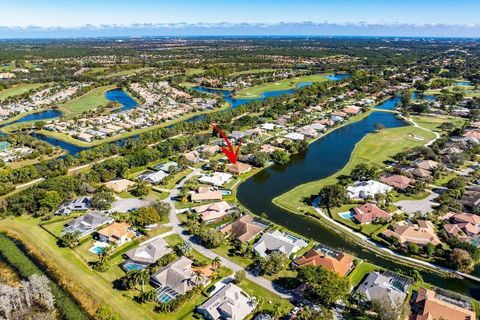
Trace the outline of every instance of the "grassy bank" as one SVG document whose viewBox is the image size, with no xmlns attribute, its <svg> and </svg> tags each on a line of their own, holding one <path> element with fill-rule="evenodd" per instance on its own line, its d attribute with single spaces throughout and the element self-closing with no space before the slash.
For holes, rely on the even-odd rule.
<svg viewBox="0 0 480 320">
<path fill-rule="evenodd" d="M 82 114 L 84 112 L 92 110 L 102 105 L 106 105 L 110 102 L 105 96 L 105 92 L 113 89 L 117 87 L 114 85 L 110 85 L 106 86 L 102 86 L 94 89 L 88 92 L 83 95 L 65 103 L 59 106 L 59 109 L 64 113 L 66 117 L 71 117 Z"/>
<path fill-rule="evenodd" d="M 35 83 L 33 84 L 22 84 L 16 85 L 11 88 L 2 90 L 0 92 L 0 101 L 13 96 L 20 95 L 29 91 L 33 89 L 35 89 L 45 84 L 41 83 Z"/>
</svg>

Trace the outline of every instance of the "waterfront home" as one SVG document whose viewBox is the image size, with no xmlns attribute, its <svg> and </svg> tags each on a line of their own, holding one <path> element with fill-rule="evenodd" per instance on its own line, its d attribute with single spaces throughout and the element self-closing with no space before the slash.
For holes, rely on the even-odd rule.
<svg viewBox="0 0 480 320">
<path fill-rule="evenodd" d="M 340 111 L 333 111 L 335 112 L 331 112 L 331 116 L 337 116 L 342 118 L 342 119 L 346 117 L 347 117 L 347 113 Z"/>
<path fill-rule="evenodd" d="M 362 108 L 355 106 L 352 105 L 344 107 L 341 111 L 346 114 L 352 115 L 356 115 L 356 114 L 360 113 L 361 109 Z"/>
<path fill-rule="evenodd" d="M 255 220 L 251 215 L 245 215 L 233 222 L 226 225 L 219 230 L 226 236 L 232 235 L 238 240 L 244 243 L 251 241 L 253 239 L 267 228 L 267 225 L 261 223 Z"/>
<path fill-rule="evenodd" d="M 72 211 L 85 211 L 91 208 L 91 197 L 81 197 L 74 200 L 67 202 L 63 204 L 56 210 L 54 214 L 57 215 L 66 215 L 66 216 L 70 215 Z"/>
<path fill-rule="evenodd" d="M 296 129 L 296 132 L 301 134 L 309 138 L 312 138 L 317 136 L 318 134 L 318 132 L 309 125 L 307 125 Z"/>
<path fill-rule="evenodd" d="M 326 125 L 319 123 L 315 122 L 310 125 L 313 129 L 314 129 L 318 131 L 323 131 L 327 128 Z"/>
<path fill-rule="evenodd" d="M 170 161 L 163 164 L 160 164 L 156 166 L 155 165 L 155 169 L 160 170 L 166 173 L 172 173 L 172 171 L 174 171 L 176 172 L 179 168 L 178 162 Z"/>
<path fill-rule="evenodd" d="M 250 296 L 244 292 L 241 288 L 232 283 L 229 283 L 223 287 L 197 308 L 198 312 L 202 314 L 207 319 L 212 320 L 223 319 L 242 320 L 255 310 L 256 306 L 256 302 L 250 298 Z"/>
<path fill-rule="evenodd" d="M 405 190 L 414 183 L 414 180 L 404 176 L 396 174 L 397 175 L 386 175 L 381 177 L 380 180 L 381 182 L 400 190 L 404 191 Z"/>
<path fill-rule="evenodd" d="M 371 272 L 361 284 L 357 288 L 354 296 L 363 296 L 363 302 L 369 303 L 375 300 L 381 303 L 388 303 L 392 306 L 398 306 L 404 303 L 407 296 L 408 288 L 408 284 L 398 280 L 394 275 L 386 274 L 381 274 L 378 272 Z"/>
<path fill-rule="evenodd" d="M 390 213 L 379 208 L 376 204 L 370 203 L 366 203 L 362 205 L 352 209 L 353 213 L 353 217 L 355 221 L 361 224 L 366 223 L 376 222 L 382 219 L 387 220 L 391 218 L 391 214 Z"/>
<path fill-rule="evenodd" d="M 389 192 L 393 189 L 392 187 L 374 180 L 370 180 L 366 181 L 358 181 L 347 187 L 347 194 L 350 199 L 365 199 L 369 197 L 373 197 L 377 194 L 382 194 Z"/>
<path fill-rule="evenodd" d="M 211 174 L 204 174 L 197 180 L 201 183 L 216 186 L 222 186 L 230 181 L 232 177 L 232 174 L 219 172 L 215 172 Z"/>
<path fill-rule="evenodd" d="M 269 252 L 274 251 L 279 251 L 283 253 L 288 257 L 295 253 L 309 244 L 302 239 L 288 233 L 282 232 L 278 230 L 271 230 L 271 231 L 264 233 L 257 243 L 254 246 L 254 250 L 262 257 L 266 257 Z"/>
<path fill-rule="evenodd" d="M 421 179 L 422 180 L 427 180 L 431 178 L 432 174 L 429 170 L 427 170 L 420 168 L 412 168 L 407 170 L 405 170 L 417 178 Z"/>
<path fill-rule="evenodd" d="M 228 214 L 230 214 L 235 207 L 230 206 L 226 201 L 221 201 L 215 203 L 207 204 L 199 206 L 192 208 L 193 211 L 200 215 L 202 221 L 206 223 L 211 223 L 220 220 Z"/>
<path fill-rule="evenodd" d="M 110 189 L 116 193 L 120 193 L 128 190 L 136 184 L 132 181 L 127 179 L 116 179 L 107 182 L 104 184 L 106 188 Z"/>
<path fill-rule="evenodd" d="M 237 161 L 235 164 L 231 164 L 227 165 L 227 171 L 233 174 L 238 175 L 246 173 L 252 170 L 252 166 L 248 164 L 240 162 Z"/>
<path fill-rule="evenodd" d="M 99 241 L 119 246 L 123 244 L 132 240 L 135 235 L 136 234 L 130 230 L 131 225 L 125 222 L 117 223 L 119 222 L 114 222 L 108 226 L 98 231 L 98 239 Z"/>
<path fill-rule="evenodd" d="M 344 121 L 344 118 L 338 115 L 332 115 L 330 118 L 330 120 L 336 123 L 336 122 L 340 122 Z"/>
<path fill-rule="evenodd" d="M 74 139 L 75 138 L 81 141 L 90 142 L 96 137 L 92 135 L 87 133 L 79 133 L 75 135 L 74 134 Z"/>
<path fill-rule="evenodd" d="M 305 139 L 305 136 L 303 134 L 294 132 L 290 132 L 283 136 L 287 139 L 293 140 L 296 141 L 301 141 Z"/>
<path fill-rule="evenodd" d="M 412 307 L 414 315 L 413 316 L 415 320 L 443 319 L 448 320 L 476 320 L 476 313 L 470 309 L 472 309 L 471 304 L 459 299 L 456 297 L 448 297 L 426 288 L 421 288 L 419 289 Z"/>
<path fill-rule="evenodd" d="M 397 239 L 400 244 L 405 247 L 409 244 L 415 244 L 420 247 L 422 247 L 428 243 L 435 245 L 439 245 L 441 242 L 435 232 L 433 224 L 427 220 L 418 220 L 417 223 L 419 224 L 409 224 L 404 221 L 394 223 L 390 226 L 391 227 L 380 234 L 386 238 L 393 238 Z"/>
<path fill-rule="evenodd" d="M 152 184 L 157 184 L 161 182 L 164 178 L 168 176 L 168 173 L 164 173 L 166 172 L 159 170 L 161 171 L 153 172 L 149 172 L 141 174 L 138 178 L 139 180 L 143 180 Z"/>
<path fill-rule="evenodd" d="M 196 192 L 191 194 L 191 201 L 194 202 L 211 201 L 222 200 L 222 196 L 223 197 L 221 192 L 213 188 L 205 186 L 201 187 L 200 186 Z"/>
<path fill-rule="evenodd" d="M 130 250 L 125 254 L 129 261 L 138 264 L 147 266 L 151 264 L 156 262 L 158 259 L 172 251 L 167 242 L 162 238 L 157 238 L 140 246 Z"/>
<path fill-rule="evenodd" d="M 330 250 L 326 250 L 322 251 L 321 250 L 311 249 L 306 253 L 302 256 L 294 260 L 293 264 L 298 267 L 309 266 L 318 266 L 322 267 L 327 270 L 338 273 L 340 276 L 344 276 L 353 268 L 354 264 L 354 257 L 348 254 L 340 252 L 335 252 Z"/>
<path fill-rule="evenodd" d="M 276 150 L 282 150 L 281 148 L 273 146 L 269 144 L 265 144 L 261 146 L 260 152 L 269 153 L 271 153 L 275 151 Z"/>
<path fill-rule="evenodd" d="M 185 256 L 183 256 L 178 259 L 163 267 L 151 275 L 151 281 L 153 285 L 158 287 L 158 302 L 167 302 L 175 298 L 176 296 L 185 294 L 196 286 L 207 282 L 207 279 L 201 275 L 197 277 L 192 266 L 193 261 Z"/>
<path fill-rule="evenodd" d="M 106 224 L 110 224 L 114 222 L 114 219 L 103 215 L 98 212 L 92 212 L 76 218 L 66 224 L 64 231 L 66 233 L 79 233 L 80 237 L 93 233 L 97 228 L 101 226 Z"/>
</svg>

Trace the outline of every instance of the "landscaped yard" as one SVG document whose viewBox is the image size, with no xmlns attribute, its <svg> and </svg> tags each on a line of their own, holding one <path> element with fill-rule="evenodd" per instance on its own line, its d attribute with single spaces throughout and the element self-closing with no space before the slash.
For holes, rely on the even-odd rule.
<svg viewBox="0 0 480 320">
<path fill-rule="evenodd" d="M 294 307 L 287 299 L 282 299 L 273 293 L 264 288 L 249 280 L 245 279 L 239 285 L 245 292 L 251 296 L 255 296 L 259 305 L 258 310 L 272 311 L 273 309 L 278 307 L 281 311 L 283 315 L 287 313 Z"/>
<path fill-rule="evenodd" d="M 434 138 L 434 134 L 423 129 L 410 126 L 383 130 L 381 132 L 369 134 L 362 139 L 356 146 L 347 165 L 336 173 L 324 179 L 304 184 L 274 199 L 275 203 L 289 210 L 296 212 L 308 211 L 314 212 L 313 208 L 303 203 L 302 199 L 311 195 L 317 194 L 323 186 L 336 183 L 337 179 L 340 175 L 348 175 L 353 168 L 358 164 L 363 163 L 376 166 L 380 168 L 386 160 L 389 160 L 392 155 L 416 146 L 424 145 L 428 141 Z M 424 140 L 413 139 L 412 135 L 424 137 Z"/>
<path fill-rule="evenodd" d="M 381 268 L 373 264 L 363 261 L 351 272 L 347 276 L 350 280 L 352 287 L 356 287 L 368 273 L 380 270 Z"/>
<path fill-rule="evenodd" d="M 66 116 L 73 116 L 82 114 L 84 112 L 92 110 L 102 105 L 105 106 L 110 102 L 105 96 L 106 91 L 114 89 L 116 87 L 113 85 L 109 85 L 107 86 L 102 86 L 94 89 L 79 97 L 67 102 L 60 106 L 60 110 L 64 112 Z"/>
</svg>

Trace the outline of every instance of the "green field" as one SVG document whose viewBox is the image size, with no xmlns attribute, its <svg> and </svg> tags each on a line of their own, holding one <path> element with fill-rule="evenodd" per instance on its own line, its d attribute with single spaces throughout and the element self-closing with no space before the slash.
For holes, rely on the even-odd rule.
<svg viewBox="0 0 480 320">
<path fill-rule="evenodd" d="M 20 84 L 8 89 L 1 90 L 0 93 L 0 101 L 9 97 L 20 95 L 33 89 L 35 89 L 45 84 L 37 83 L 33 83 L 35 84 Z"/>
<path fill-rule="evenodd" d="M 101 105 L 105 105 L 110 102 L 105 96 L 105 92 L 113 89 L 117 87 L 113 85 L 109 85 L 96 88 L 79 97 L 65 103 L 60 106 L 60 110 L 64 112 L 66 116 L 73 116 L 78 115 L 96 108 Z"/>
<path fill-rule="evenodd" d="M 307 183 L 297 187 L 290 191 L 274 199 L 273 202 L 278 205 L 295 212 L 309 211 L 313 212 L 313 208 L 303 203 L 302 199 L 306 196 L 318 193 L 323 186 L 336 183 L 339 175 L 348 175 L 357 164 L 364 163 L 381 167 L 384 161 L 390 159 L 390 156 L 415 146 L 423 145 L 430 140 L 434 138 L 434 134 L 421 128 L 408 126 L 399 128 L 387 129 L 377 133 L 371 133 L 364 137 L 356 146 L 349 161 L 346 166 L 334 174 L 324 179 Z M 413 139 L 412 135 L 423 138 L 424 140 Z"/>
<path fill-rule="evenodd" d="M 429 116 L 412 116 L 411 118 L 419 125 L 422 127 L 438 132 L 443 132 L 443 130 L 437 127 L 439 126 L 443 123 L 447 122 L 455 125 L 455 127 L 460 127 L 465 123 L 465 119 L 457 117 L 449 116 L 439 116 L 435 117 Z"/>
<path fill-rule="evenodd" d="M 14 69 L 14 64 L 12 63 L 8 63 L 0 65 L 0 72 L 6 72 L 10 71 Z"/>
<path fill-rule="evenodd" d="M 243 71 L 239 71 L 231 73 L 230 76 L 236 76 L 246 74 L 252 74 L 265 73 L 277 71 L 282 71 L 278 69 L 271 69 L 273 68 L 267 69 L 267 68 L 265 69 L 252 69 Z"/>
<path fill-rule="evenodd" d="M 200 68 L 187 68 L 185 73 L 187 74 L 185 75 L 194 75 L 201 74 L 205 72 L 205 70 Z"/>
<path fill-rule="evenodd" d="M 235 98 L 252 98 L 259 97 L 263 93 L 267 91 L 274 91 L 291 89 L 297 87 L 298 83 L 305 82 L 320 82 L 328 80 L 325 76 L 325 74 L 319 74 L 315 75 L 311 75 L 286 79 L 276 82 L 266 83 L 253 87 L 243 89 L 235 93 Z"/>
<path fill-rule="evenodd" d="M 121 76 L 126 76 L 138 73 L 144 71 L 146 71 L 154 68 L 150 67 L 144 67 L 146 68 L 141 68 L 125 70 L 114 72 L 101 77 L 104 78 L 109 78 Z"/>
</svg>

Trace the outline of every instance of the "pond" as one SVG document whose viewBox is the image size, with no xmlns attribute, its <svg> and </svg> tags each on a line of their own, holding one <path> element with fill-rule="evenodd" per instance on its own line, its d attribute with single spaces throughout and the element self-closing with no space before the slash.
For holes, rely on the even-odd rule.
<svg viewBox="0 0 480 320">
<path fill-rule="evenodd" d="M 351 77 L 351 75 L 347 73 L 337 73 L 335 74 L 326 76 L 327 79 L 334 81 L 338 81 L 346 79 Z"/>
<path fill-rule="evenodd" d="M 26 122 L 31 121 L 37 121 L 51 119 L 59 117 L 60 117 L 64 114 L 61 111 L 52 109 L 42 111 L 26 115 L 15 121 L 1 125 L 0 124 L 0 128 L 3 127 L 18 123 Z"/>
<path fill-rule="evenodd" d="M 105 93 L 105 98 L 112 102 L 116 102 L 120 103 L 122 107 L 115 112 L 119 112 L 129 110 L 134 108 L 138 105 L 136 101 L 127 93 L 118 87 L 117 89 L 110 90 Z"/>
</svg>

